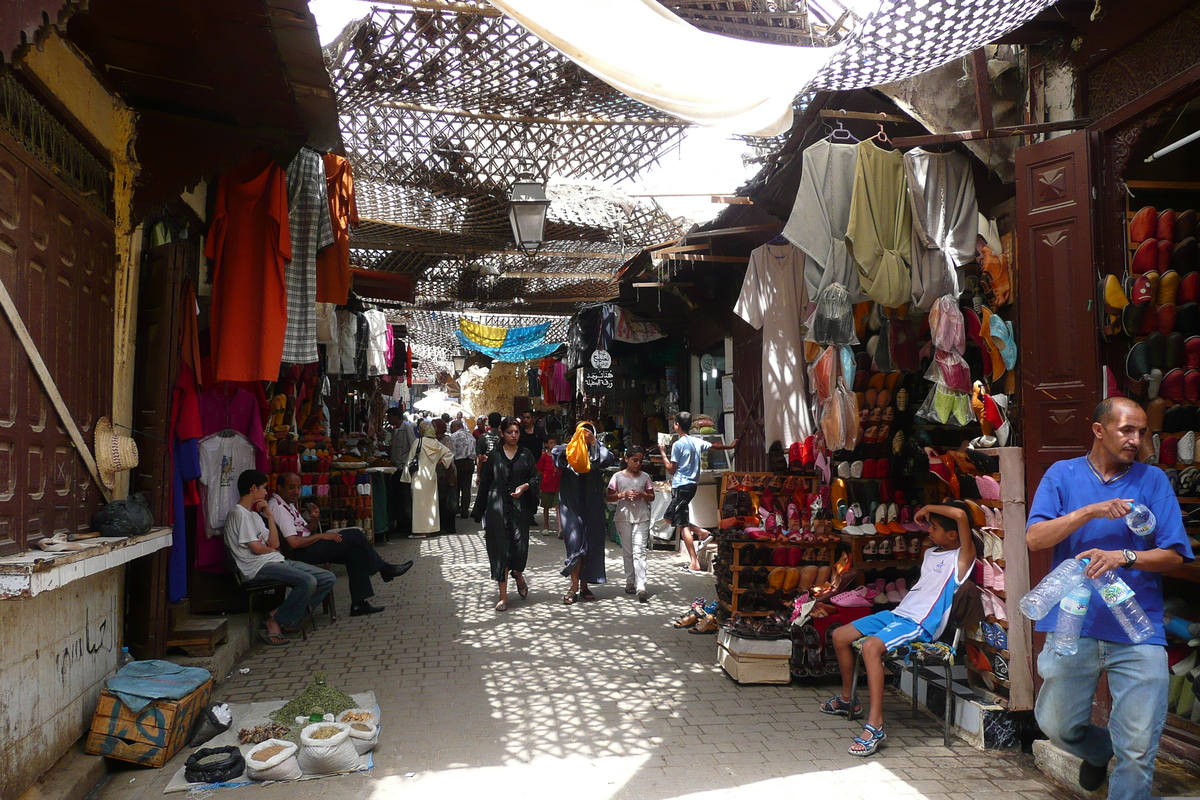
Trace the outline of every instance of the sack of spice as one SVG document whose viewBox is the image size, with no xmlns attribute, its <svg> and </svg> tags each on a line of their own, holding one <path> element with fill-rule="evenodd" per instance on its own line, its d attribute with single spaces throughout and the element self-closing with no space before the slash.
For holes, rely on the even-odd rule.
<svg viewBox="0 0 1200 800">
<path fill-rule="evenodd" d="M 242 775 L 245 769 L 245 761 L 238 747 L 228 746 L 217 748 L 203 748 L 194 752 L 185 762 L 185 780 L 191 783 L 221 783 L 230 781 Z"/>
<path fill-rule="evenodd" d="M 279 739 L 269 739 L 251 748 L 246 757 L 246 776 L 255 781 L 277 781 L 298 780 L 303 774 L 297 758 L 298 747 L 295 743 Z"/>
<path fill-rule="evenodd" d="M 379 721 L 374 711 L 369 709 L 361 708 L 349 708 L 337 715 L 337 722 L 349 724 L 355 722 L 368 722 L 378 725 Z"/>
<path fill-rule="evenodd" d="M 301 733 L 301 745 L 298 755 L 299 765 L 305 774 L 324 774 L 344 772 L 355 770 L 361 765 L 361 760 L 350 739 L 349 725 L 333 722 L 318 722 L 305 727 Z"/>
<path fill-rule="evenodd" d="M 365 754 L 373 750 L 377 744 L 379 731 L 378 726 L 370 722 L 347 722 L 350 739 L 356 751 L 359 755 Z"/>
</svg>

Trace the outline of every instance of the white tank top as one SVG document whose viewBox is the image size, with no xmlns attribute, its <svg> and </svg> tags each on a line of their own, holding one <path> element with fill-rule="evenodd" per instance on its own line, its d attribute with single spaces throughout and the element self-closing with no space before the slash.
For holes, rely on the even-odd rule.
<svg viewBox="0 0 1200 800">
<path fill-rule="evenodd" d="M 953 596 L 961 581 L 957 573 L 959 549 L 943 550 L 932 548 L 924 553 L 919 579 L 893 613 L 916 622 L 936 641 L 944 629 L 952 606 Z"/>
</svg>

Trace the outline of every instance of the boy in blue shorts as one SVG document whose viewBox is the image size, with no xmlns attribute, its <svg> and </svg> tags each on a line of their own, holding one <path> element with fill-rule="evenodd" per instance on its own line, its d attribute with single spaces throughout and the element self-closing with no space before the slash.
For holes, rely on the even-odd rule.
<svg viewBox="0 0 1200 800">
<path fill-rule="evenodd" d="M 848 751 L 852 755 L 864 757 L 873 754 L 886 737 L 883 726 L 884 658 L 889 651 L 914 641 L 933 642 L 941 635 L 949 616 L 955 591 L 970 574 L 976 555 L 966 508 L 956 505 L 927 505 L 913 515 L 916 523 L 928 526 L 928 534 L 936 546 L 925 551 L 918 581 L 894 610 L 878 612 L 836 629 L 833 638 L 843 682 L 841 694 L 828 700 L 819 707 L 823 713 L 849 716 L 852 709 L 857 714 L 860 709 L 857 699 L 850 696 L 856 658 L 852 644 L 861 637 L 867 637 L 861 648 L 867 674 L 870 700 L 869 711 L 863 734 L 855 738 Z"/>
</svg>

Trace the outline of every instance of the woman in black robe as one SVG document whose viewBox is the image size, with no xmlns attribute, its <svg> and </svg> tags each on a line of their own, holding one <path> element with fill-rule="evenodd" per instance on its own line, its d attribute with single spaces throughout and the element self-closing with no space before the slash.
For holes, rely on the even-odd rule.
<svg viewBox="0 0 1200 800">
<path fill-rule="evenodd" d="M 520 422 L 509 416 L 501 422 L 501 445 L 489 454 L 479 473 L 477 498 L 474 507 L 473 518 L 484 525 L 484 536 L 491 569 L 491 576 L 499 585 L 499 599 L 494 610 L 502 612 L 508 609 L 507 580 L 510 574 L 515 579 L 519 596 L 525 599 L 529 590 L 523 574 L 527 565 L 530 521 L 536 513 L 539 494 L 540 474 L 536 465 L 536 456 L 517 444 L 520 434 Z"/>
<path fill-rule="evenodd" d="M 588 584 L 606 584 L 604 539 L 607 532 L 605 498 L 607 481 L 602 470 L 615 462 L 615 457 L 602 445 L 598 443 L 592 423 L 584 422 L 577 426 L 575 435 L 569 443 L 555 447 L 551 455 L 562 471 L 559 493 L 562 537 L 566 548 L 566 560 L 561 575 L 571 577 L 570 588 L 561 602 L 572 605 L 578 598 L 587 601 L 596 599 Z"/>
</svg>

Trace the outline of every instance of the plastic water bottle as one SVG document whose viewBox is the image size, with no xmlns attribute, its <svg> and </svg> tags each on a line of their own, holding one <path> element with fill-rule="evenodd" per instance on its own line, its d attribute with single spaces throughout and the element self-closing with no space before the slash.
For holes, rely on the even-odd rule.
<svg viewBox="0 0 1200 800">
<path fill-rule="evenodd" d="M 1142 503 L 1133 503 L 1130 511 L 1124 518 L 1127 525 L 1133 533 L 1141 537 L 1149 537 L 1153 532 L 1156 525 L 1156 519 L 1152 511 Z"/>
<path fill-rule="evenodd" d="M 1068 559 L 1053 570 L 1032 590 L 1021 599 L 1019 606 L 1022 613 L 1031 620 L 1039 620 L 1047 616 L 1069 591 L 1083 581 L 1085 568 L 1090 559 Z"/>
<path fill-rule="evenodd" d="M 1053 648 L 1056 653 L 1068 656 L 1077 653 L 1079 636 L 1088 610 L 1091 594 L 1091 588 L 1082 582 L 1069 591 L 1059 604 L 1059 612 L 1053 638 Z"/>
<path fill-rule="evenodd" d="M 1136 644 L 1145 641 L 1153 635 L 1155 629 L 1137 600 L 1133 590 L 1112 570 L 1096 578 L 1092 578 L 1092 582 L 1101 597 L 1132 642 Z"/>
<path fill-rule="evenodd" d="M 118 670 L 126 665 L 135 661 L 135 659 L 130 652 L 129 647 L 126 646 L 121 648 L 120 654 L 118 660 Z"/>
</svg>

